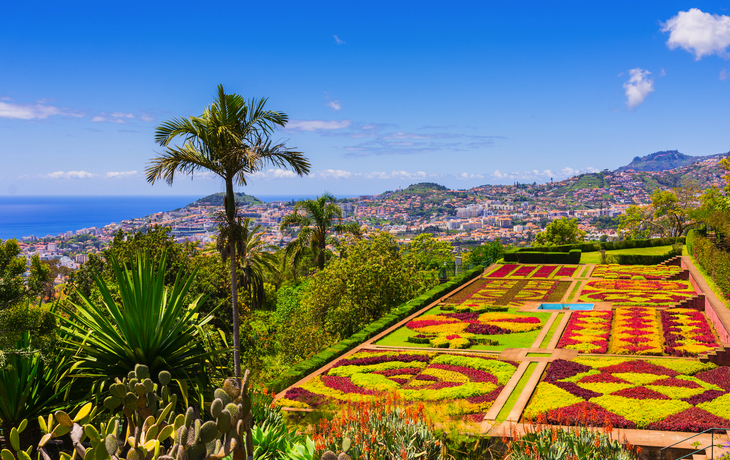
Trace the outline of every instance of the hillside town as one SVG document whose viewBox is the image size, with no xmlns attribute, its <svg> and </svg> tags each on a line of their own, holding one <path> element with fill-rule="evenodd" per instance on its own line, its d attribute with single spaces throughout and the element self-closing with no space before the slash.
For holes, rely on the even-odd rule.
<svg viewBox="0 0 730 460">
<path fill-rule="evenodd" d="M 723 175 L 717 164 L 722 156 L 715 156 L 686 166 L 664 171 L 637 171 L 630 169 L 585 174 L 560 181 L 538 184 L 486 185 L 466 190 L 450 190 L 437 184 L 425 183 L 376 195 L 366 195 L 338 200 L 344 220 L 359 222 L 363 228 L 387 231 L 403 242 L 409 241 L 414 235 L 426 232 L 434 234 L 437 239 L 451 243 L 458 252 L 463 246 L 498 240 L 508 245 L 525 246 L 551 221 L 563 217 L 576 218 L 588 240 L 608 240 L 617 238 L 618 217 L 630 206 L 649 203 L 652 189 L 658 188 L 667 189 L 689 179 L 702 188 L 723 185 Z M 176 240 L 196 242 L 201 247 L 215 241 L 217 229 L 215 215 L 220 209 L 220 200 L 211 199 L 212 195 L 180 209 L 112 223 L 100 228 L 93 227 L 47 236 L 26 235 L 19 242 L 27 260 L 36 254 L 43 260 L 57 259 L 60 266 L 75 269 L 87 260 L 88 255 L 102 250 L 119 231 L 134 232 L 156 225 L 169 227 Z M 265 203 L 246 195 L 246 202 L 240 205 L 241 216 L 252 218 L 264 230 L 264 239 L 268 244 L 283 247 L 294 237 L 292 233 L 282 233 L 279 229 L 280 220 L 294 210 L 295 202 L 277 201 Z"/>
</svg>

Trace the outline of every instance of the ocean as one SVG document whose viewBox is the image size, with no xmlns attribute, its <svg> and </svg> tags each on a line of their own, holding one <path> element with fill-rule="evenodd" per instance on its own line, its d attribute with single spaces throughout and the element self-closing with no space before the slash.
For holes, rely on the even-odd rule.
<svg viewBox="0 0 730 460">
<path fill-rule="evenodd" d="M 0 196 L 0 239 L 4 240 L 33 235 L 40 237 L 91 227 L 102 227 L 113 222 L 118 223 L 123 220 L 146 216 L 153 213 L 169 211 L 185 206 L 202 197 L 196 196 L 6 196 Z M 286 201 L 315 198 L 315 195 L 264 195 L 256 197 L 266 202 L 277 201 Z"/>
</svg>

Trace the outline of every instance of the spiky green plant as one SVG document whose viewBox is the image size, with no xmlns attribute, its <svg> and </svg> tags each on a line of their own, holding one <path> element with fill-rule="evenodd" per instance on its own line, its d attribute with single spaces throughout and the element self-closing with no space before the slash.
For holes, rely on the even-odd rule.
<svg viewBox="0 0 730 460">
<path fill-rule="evenodd" d="M 205 362 L 227 350 L 214 348 L 210 335 L 203 327 L 213 319 L 211 314 L 201 317 L 198 312 L 202 295 L 189 301 L 189 291 L 198 269 L 187 272 L 182 269 L 171 287 L 164 286 L 166 257 L 164 253 L 156 271 L 148 257 L 138 253 L 136 265 L 131 268 L 120 265 L 114 257 L 110 256 L 117 293 L 107 281 L 95 274 L 95 283 L 100 293 L 101 303 L 95 303 L 81 292 L 77 292 L 81 301 L 63 309 L 66 314 L 59 316 L 62 330 L 66 333 L 62 341 L 64 348 L 77 351 L 77 361 L 73 367 L 73 376 L 93 379 L 97 383 L 105 383 L 117 377 L 121 379 L 134 369 L 136 364 L 145 364 L 154 375 L 164 369 L 169 369 L 173 378 L 190 383 L 199 388 L 208 388 L 211 366 Z"/>
</svg>

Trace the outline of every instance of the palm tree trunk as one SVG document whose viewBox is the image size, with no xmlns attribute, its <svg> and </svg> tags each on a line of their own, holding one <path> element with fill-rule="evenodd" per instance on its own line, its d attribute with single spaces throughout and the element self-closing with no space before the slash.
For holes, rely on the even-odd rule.
<svg viewBox="0 0 730 460">
<path fill-rule="evenodd" d="M 240 358 L 240 341 L 239 318 L 237 279 L 237 263 L 235 243 L 235 238 L 231 237 L 229 241 L 230 271 L 231 281 L 232 311 L 233 329 L 234 375 L 236 379 L 241 379 Z M 230 228 L 234 228 L 235 222 L 235 198 L 232 180 L 226 180 L 226 214 Z"/>
</svg>

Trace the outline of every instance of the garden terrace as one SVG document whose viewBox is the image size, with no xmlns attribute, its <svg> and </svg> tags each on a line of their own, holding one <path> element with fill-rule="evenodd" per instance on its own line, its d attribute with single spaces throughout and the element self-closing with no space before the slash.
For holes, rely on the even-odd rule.
<svg viewBox="0 0 730 460">
<path fill-rule="evenodd" d="M 278 404 L 296 410 L 312 411 L 332 407 L 341 402 L 372 398 L 393 390 L 408 401 L 423 402 L 442 423 L 458 420 L 463 430 L 501 437 L 518 423 L 541 417 L 550 424 L 603 426 L 607 421 L 634 444 L 663 447 L 709 427 L 730 426 L 730 367 L 706 359 L 704 354 L 726 344 L 725 310 L 718 312 L 714 296 L 701 297 L 703 280 L 685 263 L 690 280 L 666 280 L 681 270 L 659 266 L 578 266 L 506 264 L 489 267 L 483 276 L 412 315 L 280 394 Z M 538 311 L 541 302 L 594 302 L 593 311 Z M 684 308 L 678 305 L 689 300 L 708 303 L 706 308 Z"/>
</svg>

